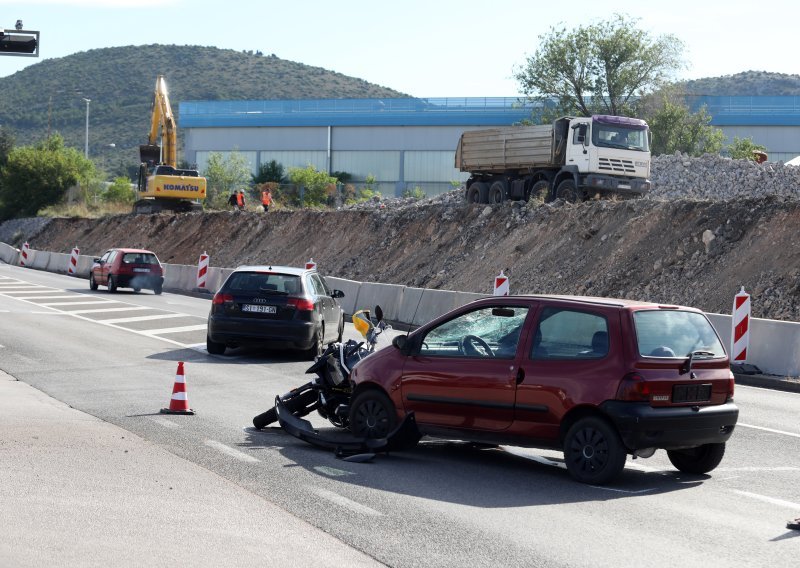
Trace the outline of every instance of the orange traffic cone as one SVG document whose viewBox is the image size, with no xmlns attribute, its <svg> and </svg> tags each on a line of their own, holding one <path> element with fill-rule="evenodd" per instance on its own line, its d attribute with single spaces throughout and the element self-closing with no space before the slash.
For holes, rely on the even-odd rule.
<svg viewBox="0 0 800 568">
<path fill-rule="evenodd" d="M 184 362 L 178 362 L 177 372 L 169 408 L 162 408 L 160 413 L 171 414 L 187 414 L 192 415 L 196 413 L 189 408 L 184 373 Z"/>
</svg>

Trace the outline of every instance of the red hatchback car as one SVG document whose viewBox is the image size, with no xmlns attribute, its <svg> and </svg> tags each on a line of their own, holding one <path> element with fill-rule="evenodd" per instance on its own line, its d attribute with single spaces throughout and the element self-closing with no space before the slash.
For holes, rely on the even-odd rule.
<svg viewBox="0 0 800 568">
<path fill-rule="evenodd" d="M 727 355 L 715 330 L 703 313 L 693 308 L 597 298 L 541 296 L 484 298 L 448 313 L 407 335 L 396 337 L 391 348 L 385 348 L 357 364 L 352 375 L 355 386 L 349 410 L 350 428 L 356 436 L 384 437 L 395 428 L 406 414 L 413 411 L 420 431 L 426 435 L 497 444 L 563 449 L 567 471 L 581 483 L 606 484 L 623 470 L 627 455 L 648 458 L 658 449 L 665 449 L 672 464 L 681 471 L 699 474 L 713 470 L 723 459 L 725 444 L 737 423 L 738 409 L 733 403 L 734 383 Z"/>
<path fill-rule="evenodd" d="M 116 292 L 117 288 L 132 288 L 136 293 L 143 289 L 151 289 L 157 295 L 162 293 L 163 279 L 163 268 L 157 257 L 153 252 L 142 249 L 115 248 L 107 250 L 100 258 L 94 258 L 89 279 L 90 289 L 97 290 L 99 285 L 107 286 L 109 292 Z"/>
</svg>

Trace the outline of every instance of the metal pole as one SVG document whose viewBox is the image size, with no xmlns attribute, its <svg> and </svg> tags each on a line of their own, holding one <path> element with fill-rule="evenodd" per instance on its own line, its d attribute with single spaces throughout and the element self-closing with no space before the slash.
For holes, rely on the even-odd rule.
<svg viewBox="0 0 800 568">
<path fill-rule="evenodd" d="M 85 156 L 88 160 L 89 150 L 89 104 L 92 100 L 84 97 L 83 99 L 86 103 L 86 113 L 85 136 Z"/>
</svg>

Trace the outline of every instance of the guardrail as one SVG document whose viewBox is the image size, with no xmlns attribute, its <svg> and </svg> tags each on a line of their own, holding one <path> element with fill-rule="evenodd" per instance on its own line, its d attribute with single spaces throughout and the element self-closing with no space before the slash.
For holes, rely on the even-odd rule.
<svg viewBox="0 0 800 568">
<path fill-rule="evenodd" d="M 394 323 L 418 326 L 464 304 L 486 296 L 482 294 L 455 291 L 424 289 L 398 285 L 355 281 L 333 277 L 326 277 L 331 287 L 342 290 L 346 296 L 339 301 L 345 312 L 350 315 L 359 309 L 381 305 L 387 320 Z M 750 345 L 747 362 L 757 366 L 766 373 L 785 376 L 800 376 L 800 323 L 765 319 L 751 318 L 750 333 Z M 191 292 L 196 290 L 197 267 L 193 265 L 176 265 L 164 264 L 165 277 L 164 288 L 171 291 Z M 31 268 L 64 274 L 68 273 L 70 255 L 31 250 L 29 260 Z M 730 315 L 708 313 L 708 317 L 719 333 L 724 345 L 730 345 L 732 326 Z M 229 268 L 209 267 L 206 288 L 211 294 L 217 291 L 233 269 Z M 4 243 L 0 243 L 0 260 L 11 265 L 19 265 L 19 250 Z M 77 277 L 88 279 L 93 257 L 80 255 L 77 266 Z"/>
</svg>

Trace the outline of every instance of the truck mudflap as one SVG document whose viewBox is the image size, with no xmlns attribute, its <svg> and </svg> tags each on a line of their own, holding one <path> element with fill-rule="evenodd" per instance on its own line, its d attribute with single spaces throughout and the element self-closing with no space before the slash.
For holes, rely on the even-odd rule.
<svg viewBox="0 0 800 568">
<path fill-rule="evenodd" d="M 295 437 L 317 447 L 335 451 L 337 457 L 346 459 L 349 457 L 364 456 L 368 459 L 378 453 L 386 453 L 406 448 L 416 443 L 422 437 L 418 429 L 413 412 L 406 415 L 404 419 L 387 437 L 374 439 L 357 437 L 346 431 L 321 433 L 313 428 L 310 422 L 304 419 L 293 415 L 280 400 L 277 396 L 275 402 L 279 423 L 283 430 Z"/>
</svg>

